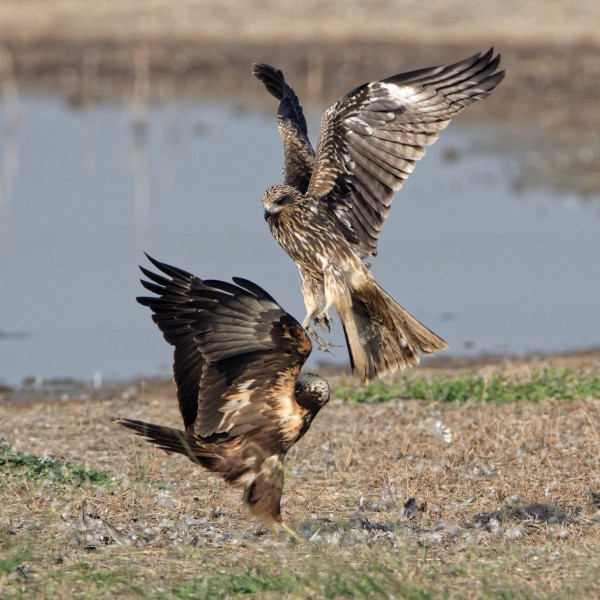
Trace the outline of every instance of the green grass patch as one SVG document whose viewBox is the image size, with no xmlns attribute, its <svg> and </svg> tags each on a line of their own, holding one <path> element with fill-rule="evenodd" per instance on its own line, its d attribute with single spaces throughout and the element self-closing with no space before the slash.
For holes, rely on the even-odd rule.
<svg viewBox="0 0 600 600">
<path fill-rule="evenodd" d="M 282 569 L 277 573 L 273 573 L 266 570 L 253 573 L 231 573 L 223 571 L 194 580 L 188 581 L 184 585 L 173 588 L 168 595 L 158 595 L 159 599 L 172 597 L 185 599 L 202 598 L 218 600 L 236 595 L 258 595 L 262 596 L 267 593 L 276 594 L 289 594 L 303 584 L 302 578 L 287 569 Z"/>
<path fill-rule="evenodd" d="M 342 386 L 334 390 L 334 396 L 352 401 L 376 403 L 397 399 L 408 399 L 431 400 L 445 402 L 475 400 L 502 403 L 526 400 L 527 401 L 538 402 L 549 399 L 571 400 L 588 397 L 600 398 L 600 376 L 592 373 L 577 373 L 568 369 L 549 369 L 532 373 L 528 379 L 517 379 L 512 375 L 496 374 L 486 377 L 470 374 L 465 374 L 454 377 L 418 377 L 407 375 L 393 382 L 376 381 L 364 386 Z"/>
<path fill-rule="evenodd" d="M 23 550 L 17 550 L 12 552 L 10 556 L 0 557 L 0 574 L 7 575 L 20 565 L 26 560 L 27 556 L 26 552 Z"/>
<path fill-rule="evenodd" d="M 122 592 L 125 591 L 134 592 L 144 597 L 143 582 L 133 583 L 134 579 L 129 572 L 127 567 L 123 565 L 119 565 L 116 569 L 108 569 L 96 566 L 90 562 L 84 561 L 80 561 L 73 566 L 69 571 L 62 574 L 66 579 L 73 582 L 77 582 L 80 591 L 76 596 L 79 598 L 97 598 L 102 593 L 118 591 Z"/>
<path fill-rule="evenodd" d="M 310 565 L 306 573 L 298 574 L 289 568 L 265 567 L 244 573 L 220 572 L 190 581 L 156 597 L 166 599 L 171 597 L 186 599 L 197 598 L 205 600 L 219 600 L 232 597 L 247 596 L 259 598 L 278 598 L 282 597 L 295 598 L 375 598 L 391 596 L 405 598 L 409 600 L 427 600 L 435 596 L 419 586 L 406 584 L 399 580 L 394 573 L 381 565 L 372 565 L 369 569 L 363 565 L 356 570 L 347 564 L 339 563 L 335 565 L 323 562 L 318 565 L 314 563 Z"/>
<path fill-rule="evenodd" d="M 85 466 L 73 464 L 65 461 L 39 457 L 33 454 L 24 454 L 3 441 L 0 445 L 0 471 L 15 476 L 25 476 L 33 480 L 40 480 L 49 479 L 61 484 L 79 486 L 86 484 L 99 484 L 106 483 L 110 478 L 107 473 L 91 469 Z"/>
</svg>

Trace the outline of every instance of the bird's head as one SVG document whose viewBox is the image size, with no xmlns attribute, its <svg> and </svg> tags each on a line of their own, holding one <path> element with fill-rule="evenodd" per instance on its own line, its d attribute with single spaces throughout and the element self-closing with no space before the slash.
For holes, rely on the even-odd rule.
<svg viewBox="0 0 600 600">
<path fill-rule="evenodd" d="M 309 373 L 304 373 L 297 379 L 295 391 L 297 403 L 310 410 L 313 416 L 330 400 L 330 387 L 327 381 L 321 377 L 317 375 Z"/>
<path fill-rule="evenodd" d="M 302 197 L 301 193 L 293 187 L 285 185 L 276 185 L 267 189 L 263 195 L 262 200 L 264 208 L 264 215 L 266 220 L 285 209 L 286 206 L 290 206 Z"/>
</svg>

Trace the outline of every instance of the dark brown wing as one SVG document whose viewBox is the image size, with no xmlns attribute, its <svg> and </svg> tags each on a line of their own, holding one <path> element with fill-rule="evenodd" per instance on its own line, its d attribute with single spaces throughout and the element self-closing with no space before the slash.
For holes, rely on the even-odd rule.
<svg viewBox="0 0 600 600">
<path fill-rule="evenodd" d="M 203 291 L 210 289 L 198 278 L 180 269 L 163 264 L 146 254 L 147 258 L 170 279 L 152 272 L 140 266 L 141 271 L 152 281 L 141 280 L 142 285 L 150 291 L 159 295 L 159 297 L 138 297 L 137 301 L 141 304 L 149 307 L 154 313 L 152 317 L 168 343 L 174 346 L 173 372 L 179 406 L 186 431 L 192 431 L 198 414 L 198 397 L 200 380 L 205 361 L 196 344 L 194 324 L 197 311 L 192 305 L 193 299 Z"/>
<path fill-rule="evenodd" d="M 301 105 L 293 89 L 289 87 L 285 81 L 282 71 L 268 65 L 255 63 L 252 67 L 254 76 L 261 80 L 269 92 L 280 101 L 277 117 L 279 130 L 284 149 L 284 179 L 285 183 L 297 189 L 302 193 L 306 193 L 310 180 L 315 160 L 315 154 L 308 137 L 307 126 Z"/>
<path fill-rule="evenodd" d="M 204 438 L 223 432 L 233 436 L 260 430 L 265 431 L 267 440 L 273 430 L 285 436 L 287 423 L 299 421 L 301 409 L 295 401 L 294 388 L 301 368 L 311 352 L 311 342 L 299 323 L 282 309 L 276 301 L 256 284 L 241 278 L 234 278 L 235 284 L 212 280 L 203 281 L 184 271 L 161 263 L 148 257 L 156 267 L 170 276 L 170 280 L 143 269 L 144 273 L 155 283 L 143 282 L 146 288 L 158 294 L 159 298 L 137 298 L 141 303 L 150 307 L 154 313 L 153 318 L 169 343 L 175 345 L 174 371 L 180 405 L 186 428 L 193 423 L 193 432 Z M 193 409 L 197 410 L 194 422 L 186 421 Z"/>
<path fill-rule="evenodd" d="M 493 57 L 493 48 L 483 55 L 479 53 L 461 62 L 452 65 L 435 67 L 397 75 L 384 80 L 362 85 L 345 96 L 326 112 L 322 121 L 316 161 L 308 191 L 308 195 L 323 199 L 335 213 L 340 222 L 355 233 L 350 243 L 356 243 L 362 256 L 375 255 L 379 233 L 390 208 L 392 197 L 413 170 L 415 163 L 425 154 L 425 146 L 432 144 L 437 136 L 464 107 L 487 96 L 503 80 L 504 72 L 496 72 L 501 56 Z"/>
</svg>

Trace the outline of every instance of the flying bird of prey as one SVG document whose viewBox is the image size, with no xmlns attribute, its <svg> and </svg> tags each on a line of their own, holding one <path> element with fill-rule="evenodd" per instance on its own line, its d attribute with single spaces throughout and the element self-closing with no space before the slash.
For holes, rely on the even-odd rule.
<svg viewBox="0 0 600 600">
<path fill-rule="evenodd" d="M 496 72 L 501 58 L 490 51 L 475 55 L 459 63 L 413 71 L 363 85 L 351 91 L 324 113 L 316 153 L 311 146 L 302 109 L 295 92 L 287 84 L 281 71 L 265 64 L 253 64 L 253 73 L 279 101 L 278 126 L 284 149 L 284 184 L 269 187 L 262 198 L 267 222 L 274 237 L 295 262 L 301 275 L 303 296 L 307 312 L 303 325 L 322 346 L 323 341 L 310 326 L 311 321 L 329 331 L 329 308 L 335 307 L 343 326 L 352 365 L 364 381 L 403 369 L 419 362 L 419 351 L 427 354 L 447 348 L 447 344 L 395 302 L 376 282 L 365 260 L 376 254 L 378 237 L 393 197 L 440 131 L 466 106 L 489 95 L 504 77 L 504 72 Z"/>
<path fill-rule="evenodd" d="M 234 284 L 215 280 L 202 280 L 182 270 L 147 257 L 166 277 L 140 267 L 149 281 L 141 280 L 144 287 L 159 297 L 137 297 L 138 302 L 150 308 L 155 321 L 167 342 L 175 347 L 173 368 L 179 406 L 185 431 L 129 419 L 114 419 L 117 423 L 131 429 L 163 449 L 183 454 L 196 463 L 218 474 L 228 483 L 244 490 L 243 498 L 252 513 L 272 526 L 277 523 L 292 535 L 297 536 L 282 520 L 280 505 L 284 478 L 283 463 L 286 453 L 305 434 L 319 410 L 328 402 L 330 393 L 327 381 L 313 374 L 299 374 L 312 349 L 310 340 L 301 325 L 259 286 L 245 279 L 233 278 Z"/>
</svg>

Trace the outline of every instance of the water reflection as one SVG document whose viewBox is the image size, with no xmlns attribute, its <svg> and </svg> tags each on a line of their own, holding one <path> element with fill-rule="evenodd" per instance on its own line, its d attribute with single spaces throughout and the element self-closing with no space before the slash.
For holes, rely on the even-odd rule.
<svg viewBox="0 0 600 600">
<path fill-rule="evenodd" d="M 2 97 L 3 112 L 1 126 L 4 149 L 2 161 L 0 168 L 0 207 L 10 201 L 14 180 L 18 169 L 19 153 L 19 129 L 21 117 L 18 88 L 15 77 L 12 55 L 0 47 L 0 82 Z"/>
<path fill-rule="evenodd" d="M 225 105 L 173 102 L 163 106 L 148 106 L 144 83 L 144 55 L 137 57 L 139 87 L 132 106 L 89 106 L 73 112 L 56 99 L 24 96 L 17 103 L 21 115 L 18 127 L 4 134 L 0 147 L 0 164 L 11 173 L 11 201 L 0 201 L 0 333 L 0 381 L 16 383 L 26 376 L 124 377 L 170 371 L 170 351 L 144 309 L 134 301 L 141 292 L 137 263 L 144 262 L 143 249 L 161 260 L 211 278 L 247 277 L 266 287 L 296 318 L 304 315 L 298 276 L 293 264 L 272 239 L 263 220 L 260 198 L 266 187 L 281 180 L 281 149 L 272 115 Z M 494 131 L 462 129 L 454 124 L 430 150 L 398 196 L 381 236 L 380 251 L 373 267 L 379 282 L 399 302 L 449 342 L 452 352 L 558 350 L 600 343 L 597 308 L 600 303 L 600 278 L 596 277 L 600 244 L 595 207 L 580 205 L 565 195 L 560 201 L 538 191 L 516 196 L 511 189 L 516 156 L 484 152 Z M 6 124 L 15 108 L 4 94 L 0 116 Z M 338 323 L 331 341 L 344 346 Z M 334 359 L 346 362 L 346 348 L 340 347 Z"/>
</svg>

